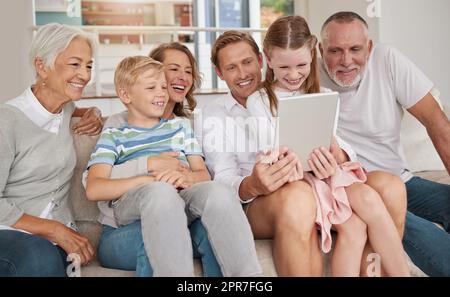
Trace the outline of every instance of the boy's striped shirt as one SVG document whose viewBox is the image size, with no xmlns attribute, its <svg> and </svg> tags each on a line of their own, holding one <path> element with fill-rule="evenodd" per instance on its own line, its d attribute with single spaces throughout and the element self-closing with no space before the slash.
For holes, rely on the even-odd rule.
<svg viewBox="0 0 450 297">
<path fill-rule="evenodd" d="M 154 127 L 150 128 L 143 128 L 130 125 L 127 123 L 118 128 L 106 128 L 102 133 L 91 156 L 87 166 L 88 168 L 95 164 L 102 164 L 117 165 L 144 156 L 148 157 L 152 156 L 156 156 L 164 152 L 180 152 L 178 159 L 188 165 L 186 157 L 190 155 L 199 155 L 203 157 L 201 149 L 195 137 L 189 120 L 185 118 L 177 117 L 168 121 L 163 119 Z"/>
</svg>

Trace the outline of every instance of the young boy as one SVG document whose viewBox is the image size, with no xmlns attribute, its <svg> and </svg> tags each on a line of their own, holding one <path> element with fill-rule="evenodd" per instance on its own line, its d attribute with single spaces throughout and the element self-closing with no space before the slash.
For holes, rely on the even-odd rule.
<svg viewBox="0 0 450 297">
<path fill-rule="evenodd" d="M 257 259 L 252 233 L 239 202 L 233 191 L 224 185 L 210 181 L 210 177 L 204 163 L 202 153 L 187 119 L 177 118 L 170 120 L 161 119 L 168 99 L 167 87 L 162 64 L 148 57 L 138 56 L 125 58 L 118 66 L 115 75 L 115 85 L 118 96 L 128 109 L 128 118 L 126 123 L 118 128 L 106 128 L 102 133 L 88 164 L 88 174 L 86 192 L 88 199 L 94 201 L 111 201 L 115 221 L 120 227 L 140 220 L 144 245 L 154 276 L 193 276 L 193 258 L 191 241 L 187 225 L 196 218 L 200 218 L 208 233 L 210 241 L 224 276 L 247 276 L 258 275 L 262 272 Z M 147 157 L 159 155 L 164 152 L 178 152 L 180 160 L 185 163 L 194 174 L 185 171 L 167 169 L 145 176 L 116 179 L 110 178 L 112 167 L 143 156 Z"/>
</svg>

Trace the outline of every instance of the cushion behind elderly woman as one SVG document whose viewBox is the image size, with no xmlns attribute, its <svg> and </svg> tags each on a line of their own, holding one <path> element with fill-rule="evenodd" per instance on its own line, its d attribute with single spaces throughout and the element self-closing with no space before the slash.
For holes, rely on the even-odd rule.
<svg viewBox="0 0 450 297">
<path fill-rule="evenodd" d="M 0 276 L 66 276 L 67 256 L 73 253 L 77 254 L 82 264 L 88 263 L 93 258 L 94 250 L 87 238 L 77 232 L 69 206 L 68 195 L 70 183 L 76 160 L 72 137 L 69 125 L 71 117 L 77 116 L 82 118 L 79 124 L 74 127 L 74 132 L 91 135 L 97 134 L 101 131 L 102 123 L 99 110 L 95 108 L 78 109 L 73 102 L 80 99 L 84 88 L 91 78 L 92 60 L 94 43 L 90 36 L 77 29 L 58 24 L 49 24 L 40 28 L 36 34 L 31 45 L 30 58 L 36 73 L 36 82 L 19 96 L 0 105 L 0 202 Z"/>
</svg>

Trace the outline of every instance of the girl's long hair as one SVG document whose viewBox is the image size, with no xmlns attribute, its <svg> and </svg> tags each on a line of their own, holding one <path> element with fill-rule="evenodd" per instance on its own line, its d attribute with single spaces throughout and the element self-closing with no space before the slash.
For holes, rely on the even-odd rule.
<svg viewBox="0 0 450 297">
<path fill-rule="evenodd" d="M 319 71 L 317 61 L 317 51 L 316 47 L 317 43 L 317 37 L 311 34 L 309 27 L 305 19 L 300 16 L 285 16 L 278 19 L 270 25 L 266 34 L 263 44 L 263 49 L 266 57 L 270 57 L 271 51 L 274 48 L 289 49 L 296 50 L 306 45 L 310 48 L 312 58 L 310 74 L 301 87 L 301 90 L 305 93 L 320 93 L 320 88 Z M 272 69 L 268 67 L 267 68 L 265 79 L 262 83 L 261 90 L 265 91 L 269 99 L 271 113 L 275 116 L 278 106 L 278 100 L 272 88 L 272 86 L 275 81 L 274 73 Z"/>
</svg>

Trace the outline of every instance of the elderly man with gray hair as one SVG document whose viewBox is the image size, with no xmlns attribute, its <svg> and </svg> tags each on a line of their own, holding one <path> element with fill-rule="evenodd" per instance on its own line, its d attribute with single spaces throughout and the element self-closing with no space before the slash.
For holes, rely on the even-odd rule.
<svg viewBox="0 0 450 297">
<path fill-rule="evenodd" d="M 103 124 L 98 108 L 76 108 L 73 101 L 80 99 L 84 88 L 91 78 L 92 59 L 95 43 L 91 37 L 78 29 L 58 24 L 48 24 L 39 29 L 31 44 L 30 59 L 36 74 L 36 82 L 19 96 L 0 105 L 0 276 L 66 276 L 67 257 L 78 255 L 81 264 L 87 264 L 93 257 L 94 249 L 86 237 L 78 233 L 70 210 L 68 201 L 70 182 L 75 167 L 76 157 L 70 127 L 70 119 L 74 116 L 82 118 L 79 124 L 73 127 L 75 133 L 94 135 L 100 133 Z"/>
<path fill-rule="evenodd" d="M 421 122 L 425 127 L 448 172 L 450 172 L 450 122 L 431 93 L 434 85 L 416 66 L 393 47 L 373 43 L 369 37 L 367 22 L 355 12 L 339 12 L 328 18 L 322 27 L 320 49 L 322 55 L 321 68 L 321 82 L 323 86 L 339 92 L 341 101 L 338 130 L 339 135 L 352 146 L 367 171 L 380 170 L 390 172 L 402 178 L 406 186 L 408 201 L 403 241 L 405 249 L 415 264 L 430 276 L 450 276 L 450 185 L 440 184 L 414 176 L 408 169 L 400 140 L 400 126 L 404 108 Z M 400 201 L 383 201 L 390 211 L 401 210 Z M 437 228 L 432 222 L 440 223 L 446 231 Z M 402 236 L 403 229 L 399 228 Z"/>
</svg>

